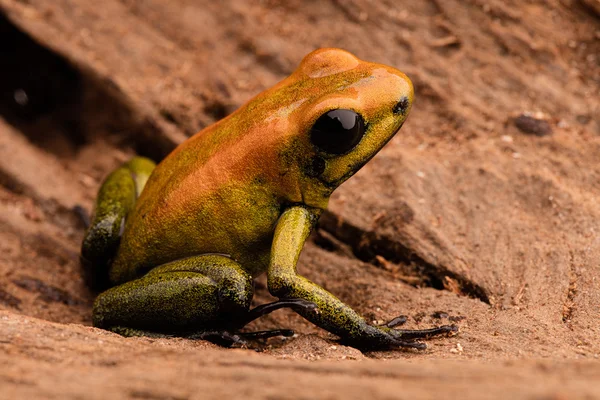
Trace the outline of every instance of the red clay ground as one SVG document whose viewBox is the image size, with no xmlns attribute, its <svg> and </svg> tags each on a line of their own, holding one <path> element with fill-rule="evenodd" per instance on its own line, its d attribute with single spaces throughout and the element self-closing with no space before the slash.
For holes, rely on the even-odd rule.
<svg viewBox="0 0 600 400">
<path fill-rule="evenodd" d="M 599 1 L 440 1 L 167 1 L 0 0 L 0 95 L 0 398 L 136 398 L 181 399 L 214 397 L 279 398 L 530 398 L 541 399 L 600 398 L 600 48 Z M 288 75 L 307 52 L 325 46 L 346 48 L 361 58 L 393 65 L 406 72 L 415 83 L 417 97 L 411 116 L 399 135 L 372 161 L 333 195 L 329 210 L 301 256 L 300 271 L 353 306 L 373 322 L 407 313 L 410 327 L 422 328 L 454 320 L 460 327 L 459 335 L 432 340 L 427 351 L 362 352 L 337 344 L 334 338 L 292 313 L 280 311 L 257 322 L 253 328 L 292 327 L 299 333 L 293 340 L 268 342 L 261 351 L 221 349 L 207 343 L 182 340 L 128 339 L 90 327 L 91 294 L 83 284 L 77 253 L 84 229 L 72 207 L 80 204 L 89 211 L 99 184 L 109 171 L 136 152 L 159 159 L 187 136 L 230 113 L 255 94 Z M 270 300 L 263 278 L 258 279 L 256 304 Z"/>
</svg>

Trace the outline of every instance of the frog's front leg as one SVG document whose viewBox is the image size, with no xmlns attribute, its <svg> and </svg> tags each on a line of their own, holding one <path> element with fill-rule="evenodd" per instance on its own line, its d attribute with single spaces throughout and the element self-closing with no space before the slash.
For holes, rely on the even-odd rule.
<svg viewBox="0 0 600 400">
<path fill-rule="evenodd" d="M 388 326 L 371 326 L 361 316 L 330 293 L 307 279 L 297 274 L 296 265 L 301 250 L 319 215 L 319 211 L 300 206 L 288 208 L 281 216 L 276 229 L 272 247 L 271 259 L 268 274 L 268 284 L 270 292 L 275 296 L 282 298 L 291 298 L 304 299 L 317 305 L 317 312 L 302 310 L 296 311 L 313 323 L 339 336 L 343 342 L 355 347 L 368 349 L 379 348 L 408 347 L 421 349 L 426 348 L 425 344 L 413 341 L 417 338 L 424 338 L 457 330 L 453 325 L 424 330 L 393 330 L 394 323 Z"/>
<path fill-rule="evenodd" d="M 152 336 L 172 335 L 214 340 L 224 344 L 246 336 L 235 332 L 254 319 L 280 308 L 287 307 L 297 310 L 304 309 L 315 309 L 314 305 L 302 300 L 286 300 L 263 305 L 248 312 L 253 295 L 252 277 L 235 261 L 223 255 L 208 254 L 199 256 L 194 256 L 172 262 L 155 268 L 139 279 L 127 282 L 106 291 L 99 295 L 95 302 L 93 312 L 93 325 L 127 336 L 147 335 Z M 245 335 L 249 338 L 264 337 L 278 335 L 288 336 L 294 332 L 287 330 L 277 330 L 270 332 L 261 332 Z"/>
<path fill-rule="evenodd" d="M 111 173 L 101 185 L 96 202 L 94 215 L 82 241 L 81 257 L 87 283 L 93 290 L 104 290 L 108 285 L 108 271 L 110 263 L 118 248 L 126 220 L 155 166 L 154 162 L 144 157 L 135 157 Z"/>
</svg>

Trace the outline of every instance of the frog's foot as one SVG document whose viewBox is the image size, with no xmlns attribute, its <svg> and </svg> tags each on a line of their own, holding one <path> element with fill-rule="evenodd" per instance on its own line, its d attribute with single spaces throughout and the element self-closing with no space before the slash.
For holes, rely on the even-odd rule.
<svg viewBox="0 0 600 400">
<path fill-rule="evenodd" d="M 239 326 L 243 327 L 252 321 L 279 309 L 284 308 L 289 308 L 297 312 L 299 311 L 312 312 L 317 312 L 317 306 L 312 302 L 300 299 L 280 299 L 280 300 L 270 303 L 258 306 L 248 312 L 239 322 Z"/>
<path fill-rule="evenodd" d="M 187 336 L 189 338 L 207 340 L 226 347 L 230 347 L 236 345 L 246 345 L 248 341 L 266 339 L 277 336 L 290 337 L 294 335 L 294 331 L 290 329 L 276 329 L 271 330 L 248 332 L 236 332 L 234 335 L 230 330 L 204 332 Z M 235 322 L 235 326 L 240 328 L 257 319 L 272 312 L 282 308 L 290 308 L 295 311 L 316 312 L 316 306 L 314 303 L 300 299 L 281 299 L 271 303 L 260 305 L 249 311 L 246 315 Z"/>
<path fill-rule="evenodd" d="M 425 349 L 426 345 L 423 343 L 416 342 L 415 339 L 427 339 L 436 336 L 458 332 L 458 327 L 455 325 L 444 325 L 442 326 L 419 330 L 396 329 L 392 329 L 391 333 L 395 340 L 401 342 L 400 347 L 405 347 L 421 349 Z M 402 315 L 391 320 L 380 326 L 388 328 L 394 328 L 402 325 L 406 323 L 409 318 L 406 316 Z"/>
<path fill-rule="evenodd" d="M 239 334 L 246 339 L 250 340 L 265 339 L 278 336 L 288 337 L 292 337 L 294 335 L 294 331 L 290 329 L 273 329 L 275 330 L 270 330 L 250 332 L 244 332 Z"/>
<path fill-rule="evenodd" d="M 412 348 L 420 350 L 425 350 L 427 347 L 426 343 L 418 342 L 417 339 L 428 339 L 436 336 L 458 332 L 458 327 L 455 325 L 444 325 L 442 326 L 420 330 L 390 329 L 388 332 L 387 346 L 403 348 Z M 393 319 L 391 322 L 383 326 L 390 328 L 390 326 L 396 326 L 399 324 L 390 324 L 395 321 Z"/>
<path fill-rule="evenodd" d="M 404 315 L 403 315 L 396 317 L 381 326 L 383 326 L 389 328 L 395 328 L 396 326 L 400 326 L 406 323 L 408 319 L 408 317 Z"/>
<path fill-rule="evenodd" d="M 275 329 L 271 330 L 248 332 L 237 332 L 231 335 L 230 331 L 219 331 L 199 333 L 193 337 L 199 339 L 204 339 L 223 346 L 228 347 L 236 345 L 246 345 L 248 341 L 266 339 L 277 336 L 290 337 L 294 335 L 294 331 L 290 329 Z M 276 310 L 283 308 L 290 308 L 295 311 L 316 312 L 317 307 L 314 303 L 300 299 L 281 299 L 274 302 L 258 306 L 248 312 L 242 318 L 235 320 L 235 327 L 241 328 L 253 321 Z"/>
<path fill-rule="evenodd" d="M 381 326 L 363 325 L 364 335 L 357 340 L 352 338 L 349 340 L 346 338 L 342 339 L 342 343 L 348 344 L 363 350 L 386 350 L 404 348 L 410 348 L 420 350 L 425 350 L 427 345 L 417 340 L 421 339 L 428 339 L 436 336 L 458 332 L 458 327 L 455 325 L 447 325 L 426 329 L 419 330 L 395 329 L 393 327 L 404 323 L 405 318 L 398 317 Z"/>
<path fill-rule="evenodd" d="M 290 337 L 294 335 L 294 331 L 289 329 L 279 329 L 262 331 L 248 332 L 233 332 L 226 330 L 212 330 L 187 334 L 164 333 L 118 326 L 116 326 L 109 329 L 113 332 L 126 337 L 170 338 L 181 337 L 192 340 L 206 340 L 224 347 L 244 346 L 248 345 L 248 341 L 266 339 L 277 336 Z"/>
<path fill-rule="evenodd" d="M 224 347 L 243 346 L 247 345 L 249 341 L 269 338 L 279 336 L 290 337 L 294 335 L 294 331 L 289 329 L 275 329 L 277 330 L 272 330 L 249 332 L 243 332 L 233 333 L 227 330 L 219 331 L 208 331 L 196 333 L 190 335 L 186 335 L 185 338 L 195 340 L 206 340 Z"/>
<path fill-rule="evenodd" d="M 317 309 L 315 303 L 300 299 L 281 299 L 274 302 L 258 306 L 246 313 L 243 317 L 236 320 L 234 326 L 229 330 L 218 330 L 195 333 L 190 335 L 185 336 L 185 338 L 207 340 L 224 347 L 241 346 L 245 346 L 250 341 L 262 339 L 266 339 L 277 336 L 290 337 L 294 335 L 294 331 L 290 329 L 279 329 L 250 332 L 237 332 L 237 328 L 241 328 L 256 319 L 282 308 L 290 308 L 294 310 L 313 311 Z"/>
<path fill-rule="evenodd" d="M 449 334 L 458 332 L 458 327 L 455 325 L 443 325 L 441 326 L 427 329 L 417 330 L 393 329 L 394 335 L 399 335 L 403 339 L 413 340 L 416 339 L 427 339 L 432 337 L 441 335 L 445 334 Z"/>
</svg>

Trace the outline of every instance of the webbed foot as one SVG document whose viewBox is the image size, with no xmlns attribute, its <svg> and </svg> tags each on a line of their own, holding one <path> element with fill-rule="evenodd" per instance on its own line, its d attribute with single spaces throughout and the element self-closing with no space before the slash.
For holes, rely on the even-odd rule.
<svg viewBox="0 0 600 400">
<path fill-rule="evenodd" d="M 290 337 L 294 335 L 294 331 L 290 329 L 279 329 L 250 332 L 238 332 L 237 330 L 258 318 L 282 308 L 290 308 L 294 310 L 312 311 L 317 309 L 315 303 L 300 299 L 281 299 L 274 302 L 258 306 L 251 310 L 242 317 L 231 324 L 232 328 L 225 330 L 220 330 L 201 332 L 185 336 L 185 338 L 207 340 L 225 347 L 239 346 L 247 345 L 248 341 L 266 339 L 277 336 Z"/>
<path fill-rule="evenodd" d="M 402 325 L 407 322 L 407 317 L 403 315 L 395 318 L 381 326 L 390 329 L 388 330 L 390 345 L 406 348 L 413 348 L 423 350 L 427 348 L 427 344 L 416 341 L 416 339 L 428 339 L 436 336 L 458 332 L 458 327 L 455 325 L 444 325 L 432 328 L 416 330 L 404 329 L 395 329 L 395 327 Z"/>
<path fill-rule="evenodd" d="M 184 336 L 185 338 L 195 340 L 206 340 L 224 347 L 247 346 L 249 341 L 264 339 L 266 339 L 277 336 L 290 337 L 294 335 L 294 331 L 289 329 L 277 329 L 271 330 L 249 332 L 240 332 L 234 333 L 227 331 L 209 331 L 196 333 Z"/>
<path fill-rule="evenodd" d="M 418 339 L 428 339 L 436 336 L 458 332 L 458 327 L 455 325 L 445 325 L 432 328 L 416 330 L 404 329 L 395 329 L 396 327 L 404 324 L 407 320 L 407 316 L 399 316 L 382 325 L 376 326 L 364 326 L 364 336 L 358 339 L 342 340 L 342 341 L 364 350 L 385 350 L 403 348 L 411 348 L 419 350 L 423 350 L 427 348 L 426 344 L 418 341 Z"/>
</svg>

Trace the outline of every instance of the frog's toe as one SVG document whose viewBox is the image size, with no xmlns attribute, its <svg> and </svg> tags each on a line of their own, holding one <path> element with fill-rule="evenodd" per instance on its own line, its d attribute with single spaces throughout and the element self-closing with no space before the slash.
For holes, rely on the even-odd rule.
<svg viewBox="0 0 600 400">
<path fill-rule="evenodd" d="M 426 339 L 445 334 L 451 334 L 459 331 L 457 325 L 445 325 L 427 329 L 417 330 L 395 329 L 389 329 L 404 323 L 404 318 L 398 317 L 383 325 L 386 329 L 383 337 L 379 337 L 377 345 L 373 346 L 372 349 L 381 348 L 385 348 L 389 349 L 396 348 L 410 348 L 419 350 L 423 350 L 427 349 L 427 344 L 417 341 L 419 339 Z"/>
<path fill-rule="evenodd" d="M 450 334 L 458 332 L 458 326 L 454 325 L 442 325 L 442 326 L 426 329 L 418 330 L 414 330 L 396 329 L 392 330 L 394 336 L 398 339 L 405 340 L 424 339 L 445 334 Z"/>
<path fill-rule="evenodd" d="M 196 333 L 185 336 L 187 339 L 198 340 L 206 340 L 218 345 L 225 347 L 243 346 L 247 346 L 249 341 L 264 339 L 266 339 L 277 336 L 290 337 L 296 333 L 290 329 L 276 329 L 271 330 L 248 332 L 241 332 L 233 333 L 227 330 L 219 331 L 209 331 Z"/>
<path fill-rule="evenodd" d="M 245 332 L 238 334 L 245 339 L 250 340 L 265 339 L 277 336 L 290 337 L 294 336 L 295 332 L 290 329 L 277 329 L 273 330 L 260 331 L 250 332 Z"/>
<path fill-rule="evenodd" d="M 346 343 L 366 351 L 381 350 L 406 349 L 426 350 L 427 346 L 426 344 L 407 337 L 406 338 L 396 333 L 396 329 L 390 331 L 382 331 L 375 337 L 373 337 L 369 340 L 362 341 L 362 343 Z"/>
<path fill-rule="evenodd" d="M 401 315 L 401 316 L 396 317 L 381 326 L 383 326 L 389 328 L 395 328 L 396 326 L 400 326 L 406 323 L 408 319 L 409 318 L 405 315 Z"/>
</svg>

